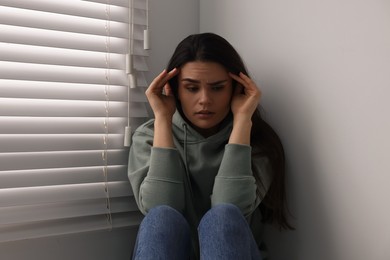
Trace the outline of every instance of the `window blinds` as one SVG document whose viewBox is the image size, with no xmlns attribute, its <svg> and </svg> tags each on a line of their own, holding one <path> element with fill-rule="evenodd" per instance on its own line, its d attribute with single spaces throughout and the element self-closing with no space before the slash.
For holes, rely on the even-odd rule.
<svg viewBox="0 0 390 260">
<path fill-rule="evenodd" d="M 143 31 L 146 27 L 146 0 L 134 0 L 134 65 L 137 77 L 137 87 L 129 90 L 126 72 L 126 56 L 129 44 L 129 0 L 100 0 L 91 1 L 71 0 L 63 1 L 41 0 L 0 0 L 0 242 L 97 230 L 101 230 L 138 225 L 142 217 L 136 206 L 127 177 L 128 150 L 123 144 L 125 126 L 130 122 L 134 128 L 148 117 L 145 102 L 144 89 L 147 85 L 144 74 L 147 70 L 147 53 L 143 48 Z"/>
</svg>

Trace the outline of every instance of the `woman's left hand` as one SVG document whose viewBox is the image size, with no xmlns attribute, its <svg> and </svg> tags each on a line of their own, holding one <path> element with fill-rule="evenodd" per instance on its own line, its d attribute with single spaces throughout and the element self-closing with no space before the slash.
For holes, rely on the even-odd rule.
<svg viewBox="0 0 390 260">
<path fill-rule="evenodd" d="M 231 108 L 234 118 L 234 119 L 241 118 L 246 120 L 250 120 L 259 103 L 261 96 L 261 92 L 253 81 L 248 76 L 241 72 L 240 71 L 239 75 L 234 75 L 236 74 L 229 73 L 232 79 L 238 82 L 232 98 L 231 104 Z"/>
</svg>

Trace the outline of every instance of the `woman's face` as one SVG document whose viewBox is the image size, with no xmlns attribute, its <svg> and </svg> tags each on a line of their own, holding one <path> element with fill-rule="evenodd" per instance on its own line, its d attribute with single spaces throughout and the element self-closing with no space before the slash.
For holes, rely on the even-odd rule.
<svg viewBox="0 0 390 260">
<path fill-rule="evenodd" d="M 182 66 L 178 78 L 178 97 L 182 107 L 183 112 L 185 116 L 196 130 L 204 136 L 209 136 L 215 134 L 218 130 L 219 125 L 222 121 L 229 113 L 232 94 L 233 93 L 232 80 L 227 71 L 222 65 L 214 62 L 206 62 L 196 61 L 194 62 L 189 62 Z"/>
</svg>

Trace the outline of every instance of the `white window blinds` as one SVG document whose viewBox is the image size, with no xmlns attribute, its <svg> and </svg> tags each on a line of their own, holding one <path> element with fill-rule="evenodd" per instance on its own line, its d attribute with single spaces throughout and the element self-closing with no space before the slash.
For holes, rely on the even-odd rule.
<svg viewBox="0 0 390 260">
<path fill-rule="evenodd" d="M 71 0 L 63 1 L 41 0 L 0 0 L 0 242 L 113 228 L 138 225 L 142 217 L 135 204 L 127 177 L 128 148 L 124 147 L 124 131 L 129 119 L 133 129 L 148 117 L 145 102 L 144 90 L 147 85 L 145 78 L 147 53 L 143 48 L 143 31 L 146 27 L 146 0 L 134 0 L 134 19 L 129 19 L 130 6 L 128 0 L 100 0 L 91 1 Z M 134 66 L 137 79 L 137 87 L 129 90 L 128 77 L 126 73 L 126 55 L 129 51 L 129 21 L 134 20 Z"/>
</svg>

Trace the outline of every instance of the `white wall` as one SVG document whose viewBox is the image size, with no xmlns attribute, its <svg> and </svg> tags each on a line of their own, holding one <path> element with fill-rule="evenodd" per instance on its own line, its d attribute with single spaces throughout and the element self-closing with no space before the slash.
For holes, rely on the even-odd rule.
<svg viewBox="0 0 390 260">
<path fill-rule="evenodd" d="M 200 0 L 200 30 L 216 32 L 224 36 L 235 45 L 247 63 L 252 75 L 263 91 L 262 103 L 267 112 L 269 121 L 276 128 L 284 142 L 288 161 L 288 196 L 297 231 L 279 233 L 271 229 L 267 233 L 272 259 L 320 260 L 324 259 L 357 260 L 369 259 L 378 260 L 390 259 L 390 205 L 387 201 L 390 196 L 390 115 L 390 29 L 390 2 L 383 0 L 332 0 L 324 1 L 302 0 L 241 0 Z"/>
<path fill-rule="evenodd" d="M 77 235 L 72 235 L 20 241 L 7 243 L 0 243 L 0 260 L 7 260 L 75 260 L 83 259 L 103 260 L 111 259 L 120 260 L 129 260 L 135 239 L 136 235 L 136 230 L 132 229 L 117 229 L 119 230 L 86 233 Z M 150 67 L 150 72 L 148 76 L 149 82 L 160 72 L 164 69 L 167 62 L 174 48 L 181 39 L 188 34 L 199 32 L 199 1 L 187 0 L 149 0 L 150 14 L 151 44 L 150 56 L 148 60 Z"/>
<path fill-rule="evenodd" d="M 150 73 L 147 76 L 150 83 L 166 66 L 177 44 L 188 35 L 199 32 L 199 0 L 149 0 L 150 10 L 150 25 L 152 34 L 151 37 L 151 46 L 149 62 Z"/>
</svg>

